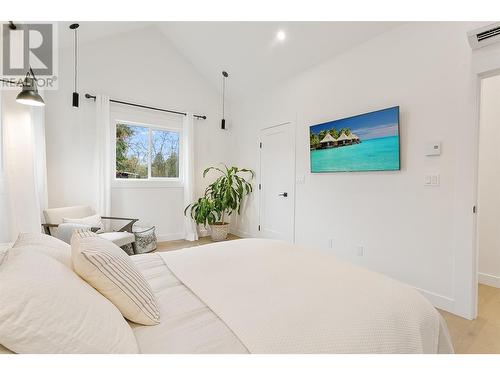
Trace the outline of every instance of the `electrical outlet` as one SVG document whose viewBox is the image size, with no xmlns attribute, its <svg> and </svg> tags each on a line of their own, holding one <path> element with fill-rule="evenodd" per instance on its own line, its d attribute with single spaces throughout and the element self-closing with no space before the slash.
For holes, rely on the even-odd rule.
<svg viewBox="0 0 500 375">
<path fill-rule="evenodd" d="M 360 256 L 364 256 L 364 247 L 362 246 L 356 246 L 356 255 L 362 257 Z"/>
</svg>

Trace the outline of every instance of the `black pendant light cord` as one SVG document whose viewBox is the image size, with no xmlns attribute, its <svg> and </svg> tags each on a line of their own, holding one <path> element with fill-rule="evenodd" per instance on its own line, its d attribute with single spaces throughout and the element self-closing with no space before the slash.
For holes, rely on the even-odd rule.
<svg viewBox="0 0 500 375">
<path fill-rule="evenodd" d="M 222 83 L 222 112 L 221 129 L 225 130 L 226 129 L 225 116 L 225 90 L 226 78 L 228 77 L 228 73 L 226 71 L 222 71 L 223 80 Z"/>
<path fill-rule="evenodd" d="M 226 78 L 227 77 L 223 76 L 223 82 L 222 99 L 222 118 L 225 118 L 225 84 Z"/>
<path fill-rule="evenodd" d="M 11 84 L 17 86 L 23 86 L 23 83 L 27 81 L 25 80 L 30 77 L 30 73 L 31 75 L 31 76 L 35 81 L 36 84 L 36 77 L 31 67 L 30 65 L 30 67 L 26 74 L 24 79 L 21 81 L 8 80 L 6 79 L 0 78 L 0 82 L 3 82 Z"/>
<path fill-rule="evenodd" d="M 74 40 L 74 91 L 77 92 L 77 66 L 78 62 L 77 53 L 78 52 L 77 47 L 78 49 L 77 42 L 77 30 L 75 27 Z"/>
<path fill-rule="evenodd" d="M 74 31 L 74 91 L 72 95 L 72 106 L 75 107 L 79 107 L 79 95 L 77 91 L 77 87 L 78 67 L 78 37 L 77 30 L 79 26 L 79 24 L 75 23 L 69 26 L 70 29 Z"/>
</svg>

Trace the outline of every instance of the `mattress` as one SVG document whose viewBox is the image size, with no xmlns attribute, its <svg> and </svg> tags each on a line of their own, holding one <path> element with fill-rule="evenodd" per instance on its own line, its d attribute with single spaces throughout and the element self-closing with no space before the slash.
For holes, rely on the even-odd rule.
<svg viewBox="0 0 500 375">
<path fill-rule="evenodd" d="M 313 251 L 279 241 L 247 239 L 213 244 L 163 253 L 136 255 L 131 258 L 150 284 L 157 298 L 161 314 L 161 323 L 155 326 L 142 326 L 130 322 L 141 353 L 217 353 L 221 354 L 266 353 L 454 353 L 445 322 L 435 308 L 417 291 L 385 276 L 338 261 L 334 257 L 321 255 Z"/>
<path fill-rule="evenodd" d="M 156 253 L 131 256 L 131 258 L 150 284 L 158 301 L 161 317 L 161 323 L 154 326 L 145 326 L 129 322 L 136 337 L 140 352 L 144 353 L 209 354 L 239 354 L 248 353 L 246 348 L 229 328 L 204 303 L 173 275 L 160 256 Z"/>
<path fill-rule="evenodd" d="M 240 239 L 180 250 L 159 253 L 171 272 L 214 312 L 231 330 L 251 353 L 267 354 L 320 353 L 344 354 L 411 353 L 418 354 L 453 353 L 453 348 L 440 315 L 428 300 L 413 288 L 381 274 L 341 261 L 331 254 L 277 240 L 261 239 Z"/>
</svg>

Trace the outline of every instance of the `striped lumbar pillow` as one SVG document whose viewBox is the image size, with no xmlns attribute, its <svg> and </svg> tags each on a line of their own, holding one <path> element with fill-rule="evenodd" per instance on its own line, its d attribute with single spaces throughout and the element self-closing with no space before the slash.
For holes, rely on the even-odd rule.
<svg viewBox="0 0 500 375">
<path fill-rule="evenodd" d="M 112 302 L 128 320 L 145 325 L 154 325 L 160 323 L 160 315 L 158 305 L 150 286 L 126 253 L 113 243 L 96 235 L 88 230 L 79 230 L 74 233 L 71 240 L 72 256 L 73 265 L 76 273 Z"/>
</svg>

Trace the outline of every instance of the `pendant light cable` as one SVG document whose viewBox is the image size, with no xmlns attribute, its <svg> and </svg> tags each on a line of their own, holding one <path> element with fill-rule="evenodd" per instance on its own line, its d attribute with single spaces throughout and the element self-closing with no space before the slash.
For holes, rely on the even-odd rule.
<svg viewBox="0 0 500 375">
<path fill-rule="evenodd" d="M 77 30 L 75 27 L 74 32 L 74 91 L 77 92 L 77 69 L 78 59 L 77 52 L 78 54 L 77 45 Z"/>
<path fill-rule="evenodd" d="M 78 67 L 78 37 L 77 30 L 79 26 L 79 24 L 75 23 L 69 26 L 70 29 L 74 31 L 74 91 L 72 95 L 72 103 L 73 107 L 79 107 L 79 95 L 77 91 Z"/>
<path fill-rule="evenodd" d="M 223 80 L 222 97 L 222 118 L 225 118 L 225 84 L 226 78 L 227 77 L 223 76 Z"/>
<path fill-rule="evenodd" d="M 222 83 L 222 112 L 221 129 L 225 130 L 226 129 L 225 120 L 225 90 L 226 78 L 228 77 L 228 73 L 226 71 L 222 71 L 223 80 Z"/>
</svg>

